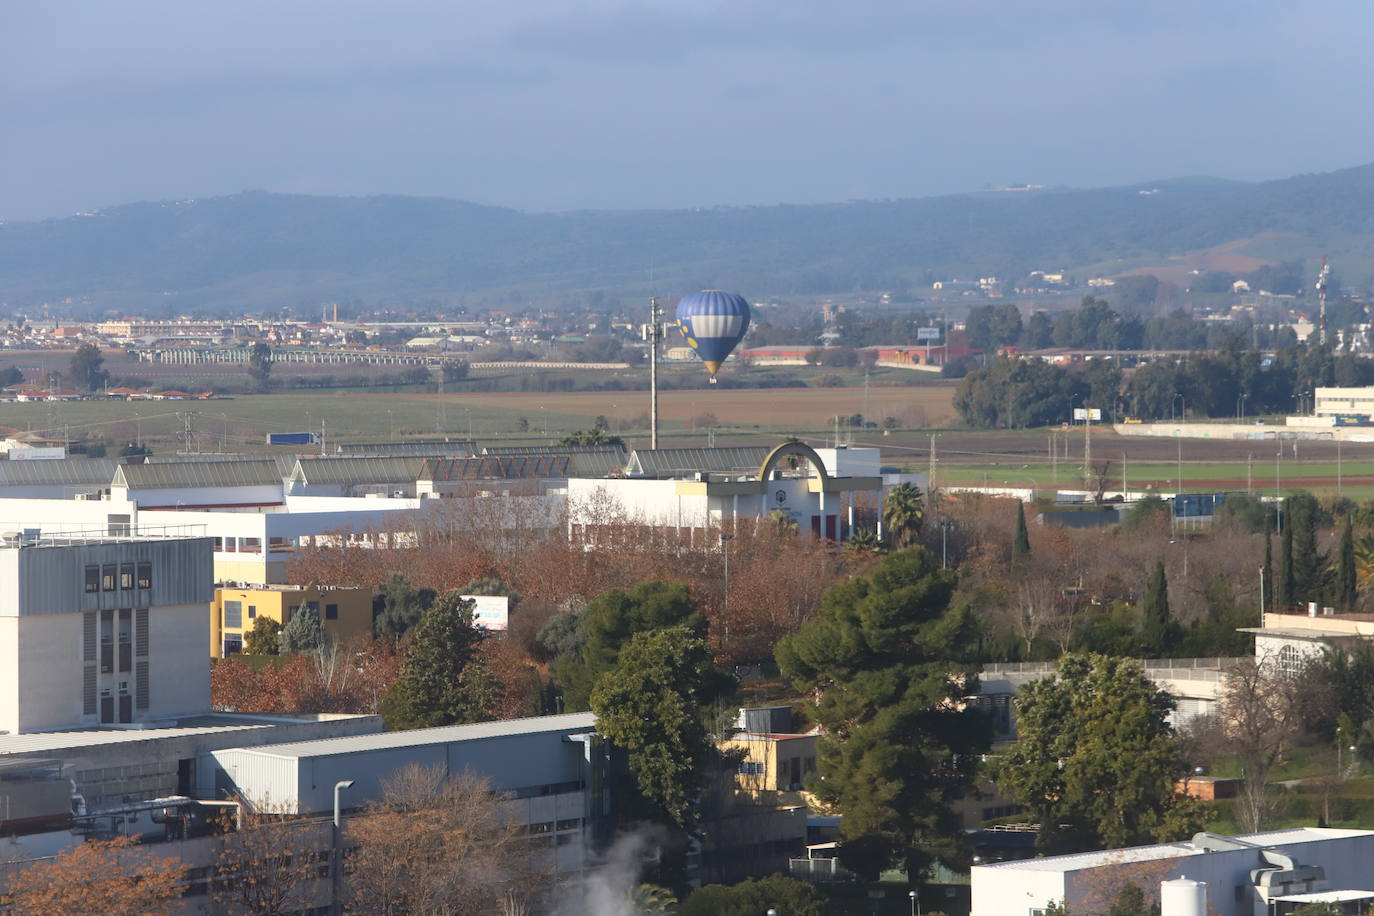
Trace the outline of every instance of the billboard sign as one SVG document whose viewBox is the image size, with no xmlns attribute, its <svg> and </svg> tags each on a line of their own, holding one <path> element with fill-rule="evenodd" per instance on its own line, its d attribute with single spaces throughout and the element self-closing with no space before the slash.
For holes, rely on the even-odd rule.
<svg viewBox="0 0 1374 916">
<path fill-rule="evenodd" d="M 1076 421 L 1101 421 L 1102 417 L 1101 409 L 1097 408 L 1073 408 L 1073 419 Z"/>
<path fill-rule="evenodd" d="M 510 596 L 463 595 L 462 598 L 475 602 L 473 625 L 494 631 L 506 631 L 508 624 Z"/>
<path fill-rule="evenodd" d="M 926 342 L 940 339 L 940 328 L 936 327 L 922 327 L 917 329 L 917 342 Z"/>
</svg>

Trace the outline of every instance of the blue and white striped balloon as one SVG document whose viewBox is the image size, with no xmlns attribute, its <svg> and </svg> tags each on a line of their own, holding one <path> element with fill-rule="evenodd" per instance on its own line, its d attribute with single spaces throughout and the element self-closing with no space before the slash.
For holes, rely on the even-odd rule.
<svg viewBox="0 0 1374 916">
<path fill-rule="evenodd" d="M 680 300 L 676 310 L 677 326 L 689 345 L 703 361 L 713 381 L 720 366 L 743 337 L 749 325 L 750 313 L 748 302 L 738 294 L 716 290 L 708 290 L 686 295 Z"/>
</svg>

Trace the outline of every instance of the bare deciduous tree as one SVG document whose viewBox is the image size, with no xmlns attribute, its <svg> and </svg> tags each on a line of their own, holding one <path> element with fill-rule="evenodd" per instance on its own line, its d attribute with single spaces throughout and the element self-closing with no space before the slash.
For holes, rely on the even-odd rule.
<svg viewBox="0 0 1374 916">
<path fill-rule="evenodd" d="M 1244 659 L 1227 672 L 1220 707 L 1221 724 L 1230 751 L 1242 764 L 1243 778 L 1236 816 L 1247 833 L 1262 830 L 1273 811 L 1273 797 L 1268 784 L 1270 774 L 1283 762 L 1289 749 L 1302 733 L 1302 707 L 1298 679 L 1268 660 Z"/>
<path fill-rule="evenodd" d="M 350 859 L 349 890 L 353 904 L 362 912 L 384 916 L 431 914 L 438 916 L 463 916 L 488 913 L 500 906 L 511 908 L 522 896 L 538 892 L 535 849 L 511 820 L 506 802 L 490 790 L 488 782 L 469 772 L 446 778 L 441 768 L 410 765 L 383 782 L 383 799 L 349 822 L 348 839 L 358 847 Z"/>
</svg>

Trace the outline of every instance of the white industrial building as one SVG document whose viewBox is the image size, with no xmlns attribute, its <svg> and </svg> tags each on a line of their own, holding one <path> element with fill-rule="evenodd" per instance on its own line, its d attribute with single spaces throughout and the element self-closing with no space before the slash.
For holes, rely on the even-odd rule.
<svg viewBox="0 0 1374 916">
<path fill-rule="evenodd" d="M 1105 913 L 1126 881 L 1143 889 L 1147 901 L 1159 901 L 1161 883 L 1186 879 L 1206 886 L 1195 891 L 1191 904 L 1164 911 L 1169 916 L 1283 916 L 1314 895 L 1341 895 L 1343 899 L 1374 899 L 1374 892 L 1363 890 L 1374 885 L 1374 831 L 1315 828 L 1300 828 L 1232 837 L 1198 834 L 1189 841 L 972 866 L 972 916 L 1042 916 L 1052 904 L 1061 904 L 1071 913 Z"/>
<path fill-rule="evenodd" d="M 206 538 L 175 539 L 102 537 L 88 539 L 31 537 L 15 531 L 0 541 L 0 731 L 15 733 L 150 720 L 209 709 L 209 679 L 204 649 L 209 633 L 208 607 L 212 596 L 211 542 Z"/>
<path fill-rule="evenodd" d="M 492 789 L 507 798 L 507 812 L 532 835 L 549 837 L 559 872 L 584 869 L 594 836 L 611 813 L 603 741 L 595 732 L 594 713 L 574 713 L 494 722 L 212 751 L 197 760 L 198 795 L 203 798 L 239 798 L 248 804 L 270 806 L 271 810 L 306 815 L 327 813 L 332 809 L 335 783 L 353 781 L 342 800 L 346 808 L 356 808 L 383 798 L 383 782 L 408 765 L 437 768 L 445 777 L 470 772 L 488 781 Z"/>
<path fill-rule="evenodd" d="M 783 513 L 801 532 L 839 542 L 847 538 L 863 512 L 877 517 L 883 489 L 889 482 L 881 472 L 878 449 L 860 448 L 815 449 L 796 441 L 772 447 L 637 450 L 631 454 L 623 478 L 571 478 L 568 482 L 568 522 L 571 535 L 594 545 L 604 530 L 627 526 L 648 526 L 673 532 L 683 541 L 704 546 L 721 531 L 733 531 L 762 521 L 775 512 Z M 893 475 L 905 480 L 925 482 L 921 475 Z"/>
</svg>

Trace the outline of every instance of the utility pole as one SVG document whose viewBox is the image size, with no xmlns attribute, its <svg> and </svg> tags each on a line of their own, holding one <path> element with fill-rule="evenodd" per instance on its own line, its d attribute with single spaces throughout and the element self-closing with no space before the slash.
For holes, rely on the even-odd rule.
<svg viewBox="0 0 1374 916">
<path fill-rule="evenodd" d="M 1052 431 L 1049 435 L 1049 454 L 1051 459 L 1052 471 L 1052 480 L 1057 483 L 1057 448 L 1055 440 L 1055 435 Z"/>
<path fill-rule="evenodd" d="M 1253 452 L 1248 453 L 1247 466 L 1247 495 L 1253 495 Z"/>
<path fill-rule="evenodd" d="M 1122 454 L 1122 500 L 1124 503 L 1127 499 L 1127 453 L 1123 451 Z"/>
<path fill-rule="evenodd" d="M 928 501 L 933 501 L 933 495 L 935 491 L 937 459 L 936 450 L 936 434 L 931 433 L 930 438 L 929 467 L 928 471 L 927 492 Z"/>
<path fill-rule="evenodd" d="M 1090 490 L 1092 485 L 1091 450 L 1090 432 L 1092 417 L 1092 409 L 1085 404 L 1084 435 L 1084 479 Z"/>
<path fill-rule="evenodd" d="M 661 333 L 661 314 L 656 296 L 650 296 L 650 321 L 648 331 L 650 358 L 650 384 L 651 394 L 650 417 L 651 449 L 658 449 L 658 398 L 657 375 L 657 351 Z"/>
</svg>

